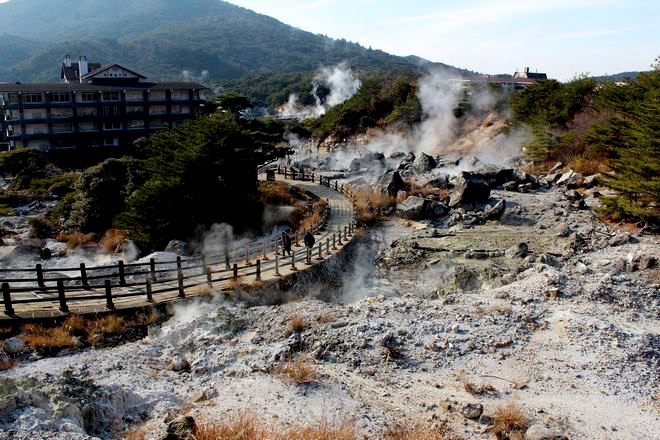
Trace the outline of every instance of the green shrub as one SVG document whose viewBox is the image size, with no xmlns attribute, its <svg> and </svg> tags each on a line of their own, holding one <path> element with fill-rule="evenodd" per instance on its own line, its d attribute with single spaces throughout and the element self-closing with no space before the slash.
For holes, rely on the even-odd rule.
<svg viewBox="0 0 660 440">
<path fill-rule="evenodd" d="M 28 224 L 30 228 L 30 235 L 37 238 L 44 239 L 53 236 L 54 228 L 52 224 L 48 218 L 44 217 L 35 217 L 28 220 Z"/>
</svg>

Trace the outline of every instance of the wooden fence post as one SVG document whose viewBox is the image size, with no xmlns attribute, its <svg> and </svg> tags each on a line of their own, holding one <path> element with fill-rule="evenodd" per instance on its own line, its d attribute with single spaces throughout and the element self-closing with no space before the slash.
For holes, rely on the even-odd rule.
<svg viewBox="0 0 660 440">
<path fill-rule="evenodd" d="M 213 288 L 212 279 L 212 272 L 210 267 L 206 267 L 206 271 L 207 283 L 208 286 L 211 290 Z"/>
<path fill-rule="evenodd" d="M 292 270 L 297 270 L 296 265 L 295 267 L 295 262 L 296 250 L 292 250 L 291 257 L 291 266 Z"/>
<path fill-rule="evenodd" d="M 90 287 L 89 286 L 87 276 L 86 268 L 85 263 L 80 263 L 81 281 L 82 285 L 86 288 Z"/>
<path fill-rule="evenodd" d="M 153 302 L 152 291 L 152 284 L 150 279 L 147 279 L 146 282 L 146 294 L 147 302 L 151 303 Z"/>
<path fill-rule="evenodd" d="M 277 253 L 275 256 L 275 275 L 279 277 L 280 276 L 279 267 L 279 256 Z"/>
<path fill-rule="evenodd" d="M 123 260 L 119 260 L 118 262 L 119 280 L 121 286 L 125 286 L 126 285 L 124 264 Z"/>
<path fill-rule="evenodd" d="M 156 265 L 155 260 L 154 258 L 150 258 L 150 278 L 152 282 L 155 282 L 156 280 L 156 276 L 155 267 Z"/>
<path fill-rule="evenodd" d="M 332 238 L 332 248 L 333 250 L 337 250 L 336 245 L 336 233 L 333 233 Z"/>
<path fill-rule="evenodd" d="M 233 269 L 233 279 L 236 280 L 237 280 L 238 276 L 238 265 L 236 264 L 234 264 Z"/>
<path fill-rule="evenodd" d="M 68 307 L 66 303 L 65 293 L 63 280 L 57 280 L 57 288 L 59 301 L 60 305 L 59 309 L 61 312 L 65 312 L 65 313 L 69 311 Z"/>
<path fill-rule="evenodd" d="M 2 283 L 2 289 L 5 312 L 4 313 L 9 316 L 13 316 L 14 314 L 14 310 L 12 304 L 11 296 L 10 291 L 10 287 L 8 283 Z"/>
<path fill-rule="evenodd" d="M 177 256 L 177 267 L 178 289 L 179 293 L 178 296 L 180 298 L 185 298 L 184 286 L 184 282 L 182 266 L 182 261 L 180 256 Z"/>
<path fill-rule="evenodd" d="M 249 243 L 245 248 L 245 261 L 246 265 L 250 265 L 249 252 Z"/>
<path fill-rule="evenodd" d="M 265 239 L 262 244 L 263 246 L 263 258 L 264 260 L 268 260 L 267 251 L 267 243 Z"/>
<path fill-rule="evenodd" d="M 257 259 L 256 264 L 256 279 L 257 281 L 261 281 L 261 260 L 259 259 Z"/>
<path fill-rule="evenodd" d="M 44 278 L 43 273 L 42 265 L 41 264 L 37 264 L 36 266 L 36 270 L 38 285 L 41 288 L 45 288 Z"/>
<path fill-rule="evenodd" d="M 109 280 L 105 280 L 105 287 L 106 303 L 106 307 L 111 310 L 115 309 L 113 302 L 111 281 Z"/>
</svg>

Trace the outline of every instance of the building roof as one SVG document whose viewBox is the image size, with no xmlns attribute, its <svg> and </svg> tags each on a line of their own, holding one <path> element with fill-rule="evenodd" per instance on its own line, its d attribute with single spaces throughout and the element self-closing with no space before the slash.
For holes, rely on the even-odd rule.
<svg viewBox="0 0 660 440">
<path fill-rule="evenodd" d="M 536 83 L 535 79 L 528 78 L 510 77 L 479 76 L 469 76 L 453 79 L 450 81 L 461 82 L 472 82 L 493 83 L 497 83 L 504 84 L 502 83 L 525 84 L 531 84 Z"/>
<path fill-rule="evenodd" d="M 71 66 L 67 67 L 67 66 L 63 64 L 61 74 L 61 79 L 66 79 L 70 81 L 75 81 L 79 80 L 79 62 L 72 62 Z M 88 63 L 88 68 L 90 71 L 98 69 L 103 66 L 99 63 Z"/>
<path fill-rule="evenodd" d="M 80 78 L 83 80 L 91 78 L 111 68 L 116 67 L 124 70 L 142 79 L 146 79 L 146 77 L 138 73 L 117 64 L 111 64 L 107 65 L 103 65 L 93 70 L 90 66 L 90 72 Z"/>
<path fill-rule="evenodd" d="M 102 85 L 87 83 L 26 83 L 25 84 L 15 83 L 0 84 L 0 92 L 84 92 L 130 90 L 157 90 L 180 89 L 188 89 L 207 90 L 208 88 L 196 82 L 138 82 L 129 84 L 115 85 Z"/>
</svg>

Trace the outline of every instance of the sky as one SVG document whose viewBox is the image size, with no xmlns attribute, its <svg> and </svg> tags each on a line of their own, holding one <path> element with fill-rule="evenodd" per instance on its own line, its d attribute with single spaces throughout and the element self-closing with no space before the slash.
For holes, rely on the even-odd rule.
<svg viewBox="0 0 660 440">
<path fill-rule="evenodd" d="M 230 0 L 229 2 L 275 18 L 287 24 L 315 33 L 344 39 L 401 56 L 416 55 L 430 60 L 485 73 L 510 73 L 526 66 L 560 80 L 567 80 L 580 74 L 598 75 L 649 69 L 655 58 L 660 56 L 660 0 L 376 0 Z"/>
</svg>

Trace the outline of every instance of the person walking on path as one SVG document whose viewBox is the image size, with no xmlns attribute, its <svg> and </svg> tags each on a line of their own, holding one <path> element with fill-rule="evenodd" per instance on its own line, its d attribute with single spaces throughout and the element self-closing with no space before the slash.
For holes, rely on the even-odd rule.
<svg viewBox="0 0 660 440">
<path fill-rule="evenodd" d="M 290 236 L 285 232 L 282 232 L 282 240 L 283 252 L 283 256 L 287 255 L 291 256 L 291 250 L 292 244 Z"/>
<path fill-rule="evenodd" d="M 309 231 L 305 234 L 304 239 L 304 243 L 307 248 L 311 251 L 315 243 L 315 239 L 311 231 Z"/>
</svg>

